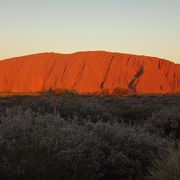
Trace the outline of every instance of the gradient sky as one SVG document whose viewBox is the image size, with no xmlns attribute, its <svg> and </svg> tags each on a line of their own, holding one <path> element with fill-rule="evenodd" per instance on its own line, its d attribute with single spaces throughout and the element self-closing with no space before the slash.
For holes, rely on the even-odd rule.
<svg viewBox="0 0 180 180">
<path fill-rule="evenodd" d="M 78 51 L 93 50 L 99 50 L 114 51 L 135 54 L 155 56 L 171 60 L 180 64 L 180 0 L 0 0 L 0 59 L 29 54 L 43 52 L 50 52 L 69 53 Z"/>
</svg>

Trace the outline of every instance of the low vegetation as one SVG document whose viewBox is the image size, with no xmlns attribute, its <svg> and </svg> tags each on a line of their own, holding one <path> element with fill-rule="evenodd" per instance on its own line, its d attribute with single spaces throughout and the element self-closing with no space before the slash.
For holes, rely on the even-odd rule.
<svg viewBox="0 0 180 180">
<path fill-rule="evenodd" d="M 155 180 L 160 179 L 178 179 L 180 169 L 178 143 L 180 139 L 180 96 L 176 95 L 156 96 L 110 96 L 106 94 L 100 96 L 86 95 L 79 95 L 73 92 L 64 92 L 55 95 L 52 91 L 38 96 L 20 96 L 4 97 L 0 98 L 0 179 L 9 180 L 41 180 L 59 179 L 66 180 L 135 180 L 139 179 L 144 180 L 151 179 Z"/>
<path fill-rule="evenodd" d="M 180 178 L 180 148 L 178 148 L 170 153 L 168 157 L 165 158 L 165 160 L 157 161 L 156 167 L 156 171 L 155 169 L 153 173 L 152 171 L 152 180 L 179 180 Z"/>
</svg>

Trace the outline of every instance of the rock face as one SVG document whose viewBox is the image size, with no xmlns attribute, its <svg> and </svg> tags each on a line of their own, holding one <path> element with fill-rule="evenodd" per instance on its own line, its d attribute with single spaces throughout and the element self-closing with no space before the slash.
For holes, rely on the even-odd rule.
<svg viewBox="0 0 180 180">
<path fill-rule="evenodd" d="M 180 65 L 162 59 L 151 57 L 132 55 L 99 51 L 93 52 L 82 52 L 71 54 L 67 54 L 45 53 L 26 56 L 0 61 L 0 93 L 36 93 L 46 91 L 53 89 L 57 91 L 68 89 L 70 90 L 74 90 L 80 93 L 101 93 L 105 91 L 111 93 L 118 90 L 125 90 L 136 93 L 180 93 Z"/>
</svg>

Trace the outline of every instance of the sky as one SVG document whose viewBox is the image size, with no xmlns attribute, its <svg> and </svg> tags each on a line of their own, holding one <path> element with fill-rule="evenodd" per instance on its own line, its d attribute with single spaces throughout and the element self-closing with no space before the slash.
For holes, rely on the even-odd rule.
<svg viewBox="0 0 180 180">
<path fill-rule="evenodd" d="M 180 64 L 180 0 L 0 0 L 0 59 L 2 59 L 19 56 L 43 52 L 72 53 L 77 51 L 96 50 L 101 50 L 126 53 L 143 55 L 154 56 L 170 60 Z"/>
</svg>

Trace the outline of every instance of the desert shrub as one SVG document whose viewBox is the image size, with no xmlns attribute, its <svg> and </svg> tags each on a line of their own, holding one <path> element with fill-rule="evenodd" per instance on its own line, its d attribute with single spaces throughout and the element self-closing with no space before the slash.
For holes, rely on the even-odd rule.
<svg viewBox="0 0 180 180">
<path fill-rule="evenodd" d="M 120 115 L 125 121 L 126 122 L 128 122 L 134 124 L 141 124 L 143 125 L 149 117 L 152 114 L 153 110 L 151 107 L 135 106 L 133 107 L 132 107 L 125 111 L 122 111 Z"/>
<path fill-rule="evenodd" d="M 180 137 L 180 107 L 166 107 L 164 108 L 158 112 L 152 114 L 152 115 L 147 122 L 146 126 L 147 128 L 150 132 L 159 134 L 160 136 L 173 138 L 174 139 L 179 139 Z"/>
<path fill-rule="evenodd" d="M 143 104 L 140 105 L 132 104 L 125 102 L 125 104 L 122 100 L 122 103 L 120 100 L 116 102 L 110 101 L 112 102 L 105 102 L 105 106 L 104 111 L 105 111 L 111 115 L 110 121 L 112 121 L 114 119 L 120 122 L 126 122 L 126 123 L 142 125 L 146 123 L 147 120 L 155 110 L 157 109 L 152 106 L 143 106 Z"/>
<path fill-rule="evenodd" d="M 69 119 L 68 121 L 61 117 L 59 113 L 43 114 L 36 113 L 29 109 L 24 111 L 22 107 L 19 107 L 14 110 L 9 110 L 7 116 L 1 117 L 0 132 L 0 179 L 25 179 L 34 180 L 42 179 L 46 180 L 51 179 L 83 180 L 86 179 L 99 180 L 103 179 L 107 180 L 126 179 L 133 177 L 135 179 L 141 177 L 141 179 L 149 174 L 149 168 L 152 167 L 154 159 L 158 158 L 166 152 L 169 144 L 164 140 L 156 136 L 145 132 L 142 128 L 129 126 L 122 123 L 105 123 L 100 121 L 96 123 L 93 123 L 85 119 L 83 124 L 79 122 L 78 117 L 75 116 Z"/>
<path fill-rule="evenodd" d="M 81 95 L 77 95 L 79 94 L 74 90 L 70 90 L 66 89 L 68 90 L 64 90 L 58 93 L 62 96 L 60 97 L 69 98 L 75 98 Z"/>
<path fill-rule="evenodd" d="M 163 160 L 159 161 L 156 162 L 156 171 L 155 169 L 153 173 L 152 171 L 152 177 L 149 179 L 154 180 L 179 180 L 180 178 L 180 149 L 175 149 L 177 150 L 172 151 L 168 157 Z"/>
<path fill-rule="evenodd" d="M 57 110 L 64 118 L 68 117 L 72 117 L 75 115 L 83 119 L 89 117 L 91 120 L 96 121 L 102 119 L 107 122 L 108 121 L 115 121 L 131 123 L 136 124 L 143 124 L 150 118 L 152 113 L 156 114 L 155 113 L 162 109 L 166 107 L 176 106 L 180 106 L 179 96 L 172 95 L 164 96 L 140 96 L 136 95 L 132 96 L 112 96 L 108 95 L 102 96 L 84 95 L 80 95 L 73 92 L 62 92 L 59 94 L 50 91 L 49 93 L 44 93 L 39 96 L 17 96 L 0 98 L 0 117 L 5 114 L 7 108 L 10 108 L 18 106 L 22 106 L 24 110 L 30 109 L 34 112 L 42 114 L 48 113 L 52 113 Z"/>
<path fill-rule="evenodd" d="M 30 109 L 34 112 L 38 112 L 42 114 L 49 113 L 53 113 L 54 108 L 56 108 L 59 103 L 59 98 L 54 95 L 44 94 L 44 95 L 38 98 L 39 97 L 35 98 L 25 99 L 22 105 L 22 106 L 24 109 L 25 110 Z M 18 107 L 17 105 L 16 107 Z"/>
<path fill-rule="evenodd" d="M 56 92 L 53 88 L 48 89 L 46 92 L 45 90 L 42 92 L 41 93 L 40 91 L 41 95 L 46 96 L 53 96 L 57 93 Z"/>
</svg>

